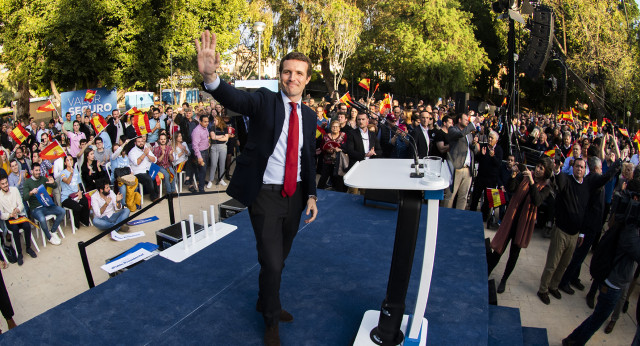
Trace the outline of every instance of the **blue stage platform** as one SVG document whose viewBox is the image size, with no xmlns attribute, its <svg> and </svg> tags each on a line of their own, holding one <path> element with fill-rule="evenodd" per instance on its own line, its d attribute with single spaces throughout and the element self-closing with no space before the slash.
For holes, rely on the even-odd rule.
<svg viewBox="0 0 640 346">
<path fill-rule="evenodd" d="M 35 344 L 70 345 L 86 344 L 123 345 L 156 344 L 261 345 L 264 328 L 261 315 L 255 311 L 259 267 L 257 261 L 254 238 L 247 212 L 242 212 L 226 221 L 239 227 L 236 231 L 181 263 L 176 264 L 158 256 L 44 313 L 0 336 L 0 345 L 31 345 Z M 363 206 L 362 197 L 332 192 L 319 191 L 319 215 L 316 221 L 308 225 L 302 225 L 284 269 L 281 291 L 282 305 L 296 317 L 293 323 L 281 324 L 280 333 L 283 345 L 348 345 L 354 340 L 365 310 L 378 310 L 385 295 L 395 232 L 397 212 Z M 487 275 L 482 221 L 479 213 L 441 208 L 440 213 L 437 250 L 431 289 L 425 317 L 429 320 L 428 345 L 488 345 L 490 338 Z M 407 312 L 412 310 L 417 290 L 424 238 L 426 207 L 422 211 L 421 228 L 407 300 Z"/>
</svg>

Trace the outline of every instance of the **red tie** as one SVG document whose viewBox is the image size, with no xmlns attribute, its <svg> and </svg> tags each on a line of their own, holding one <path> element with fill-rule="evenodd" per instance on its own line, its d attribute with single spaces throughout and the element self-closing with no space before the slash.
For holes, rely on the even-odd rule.
<svg viewBox="0 0 640 346">
<path fill-rule="evenodd" d="M 282 194 L 283 197 L 292 196 L 296 189 L 297 180 L 298 160 L 299 133 L 298 126 L 297 103 L 293 102 L 289 102 L 292 108 L 290 115 L 288 134 L 286 156 L 285 167 L 284 184 Z"/>
</svg>

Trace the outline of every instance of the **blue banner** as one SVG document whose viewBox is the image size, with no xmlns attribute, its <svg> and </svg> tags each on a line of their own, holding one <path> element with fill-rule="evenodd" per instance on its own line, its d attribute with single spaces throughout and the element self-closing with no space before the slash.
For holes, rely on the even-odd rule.
<svg viewBox="0 0 640 346">
<path fill-rule="evenodd" d="M 89 108 L 93 114 L 94 111 L 106 118 L 107 116 L 111 114 L 112 110 L 117 109 L 117 92 L 116 88 L 111 89 L 103 88 L 98 88 L 92 102 L 88 102 L 84 101 L 86 90 L 80 90 L 61 93 L 61 114 L 64 120 L 66 112 L 70 112 L 72 116 L 71 119 L 74 120 L 78 114 L 82 114 L 85 108 Z"/>
<path fill-rule="evenodd" d="M 40 185 L 37 190 L 37 192 L 36 196 L 41 205 L 46 207 L 54 205 L 54 203 L 51 197 L 47 191 L 44 185 Z"/>
<path fill-rule="evenodd" d="M 132 226 L 146 223 L 155 221 L 159 219 L 157 216 L 151 216 L 153 217 L 143 218 L 145 219 L 134 220 L 127 223 L 127 225 L 128 225 Z"/>
<path fill-rule="evenodd" d="M 148 172 L 151 178 L 154 179 L 155 179 L 156 176 L 160 169 L 160 166 L 154 163 L 151 163 L 150 167 Z"/>
</svg>

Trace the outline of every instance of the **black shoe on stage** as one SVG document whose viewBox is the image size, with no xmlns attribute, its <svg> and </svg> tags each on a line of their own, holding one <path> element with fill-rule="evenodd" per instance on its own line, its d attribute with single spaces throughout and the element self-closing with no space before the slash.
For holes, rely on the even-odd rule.
<svg viewBox="0 0 640 346">
<path fill-rule="evenodd" d="M 565 292 L 570 295 L 572 295 L 576 292 L 569 286 L 569 284 L 561 286 L 560 285 L 559 289 Z"/>
<path fill-rule="evenodd" d="M 555 290 L 553 290 L 549 289 L 549 293 L 557 299 L 561 299 L 561 297 L 562 297 L 560 293 L 557 289 Z"/>
<path fill-rule="evenodd" d="M 506 286 L 506 282 L 505 280 L 501 280 L 497 288 L 497 293 L 500 294 L 504 293 Z"/>
<path fill-rule="evenodd" d="M 283 309 L 281 309 L 279 320 L 281 322 L 292 322 L 294 319 L 292 315 L 287 311 Z M 257 312 L 261 312 L 263 311 L 258 301 L 256 304 L 256 310 Z"/>
<path fill-rule="evenodd" d="M 550 303 L 550 299 L 548 293 L 545 293 L 537 292 L 537 295 L 544 304 L 549 305 Z"/>
<path fill-rule="evenodd" d="M 569 283 L 577 289 L 581 291 L 582 291 L 586 288 L 585 287 L 581 282 L 579 279 L 575 279 L 577 280 L 573 280 Z"/>
</svg>

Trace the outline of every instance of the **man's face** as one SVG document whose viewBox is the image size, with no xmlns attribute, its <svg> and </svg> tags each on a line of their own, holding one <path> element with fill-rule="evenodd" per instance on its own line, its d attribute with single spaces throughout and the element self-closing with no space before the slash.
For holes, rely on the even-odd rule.
<svg viewBox="0 0 640 346">
<path fill-rule="evenodd" d="M 338 117 L 337 118 L 340 124 L 344 124 L 342 123 L 346 122 L 346 115 L 343 113 L 338 113 Z"/>
<path fill-rule="evenodd" d="M 193 113 L 192 111 L 188 110 L 185 114 L 187 119 L 190 120 L 192 119 Z"/>
<path fill-rule="evenodd" d="M 92 111 L 88 108 L 85 108 L 84 110 L 85 116 L 90 116 L 91 112 Z"/>
<path fill-rule="evenodd" d="M 80 124 L 78 122 L 74 122 L 73 126 L 74 132 L 78 132 L 80 127 Z"/>
<path fill-rule="evenodd" d="M 44 145 L 48 144 L 49 140 L 49 139 L 48 135 L 44 134 L 42 135 L 41 136 L 41 143 L 46 144 Z"/>
<path fill-rule="evenodd" d="M 0 180 L 0 189 L 5 192 L 5 193 L 9 191 L 9 188 L 8 179 L 5 178 L 5 179 Z"/>
<path fill-rule="evenodd" d="M 401 119 L 401 116 L 403 113 L 399 107 L 395 107 L 397 108 L 394 108 L 393 113 L 396 119 Z"/>
<path fill-rule="evenodd" d="M 585 164 L 584 160 L 578 160 L 574 162 L 573 169 L 573 173 L 575 178 L 579 180 L 580 180 L 584 177 L 585 171 Z"/>
<path fill-rule="evenodd" d="M 496 135 L 492 133 L 492 134 L 489 135 L 488 140 L 488 145 L 491 147 L 495 146 L 498 140 L 497 135 Z"/>
<path fill-rule="evenodd" d="M 144 137 L 145 136 L 136 138 L 136 145 L 139 149 L 143 149 L 146 141 Z"/>
<path fill-rule="evenodd" d="M 34 167 L 33 167 L 32 171 L 34 179 L 39 179 L 41 175 L 41 168 L 38 166 Z"/>
<path fill-rule="evenodd" d="M 162 135 L 164 136 L 160 136 L 158 140 L 159 144 L 164 146 L 166 143 L 166 136 Z"/>
<path fill-rule="evenodd" d="M 17 173 L 19 172 L 19 166 L 17 162 L 13 161 L 12 161 L 10 165 L 10 168 L 12 172 Z"/>
<path fill-rule="evenodd" d="M 287 60 L 284 61 L 282 70 L 280 74 L 280 81 L 281 87 L 285 95 L 291 99 L 298 100 L 301 96 L 304 89 L 310 80 L 311 76 L 307 76 L 308 63 L 298 60 Z"/>
<path fill-rule="evenodd" d="M 101 193 L 105 196 L 108 196 L 110 193 L 110 187 L 107 183 L 103 189 L 101 189 Z"/>
<path fill-rule="evenodd" d="M 209 123 L 209 118 L 207 117 L 202 117 L 200 121 L 201 126 L 205 128 L 207 128 Z"/>
<path fill-rule="evenodd" d="M 22 159 L 24 155 L 24 153 L 22 149 L 21 148 L 18 148 L 17 150 L 16 148 L 15 155 L 17 159 Z"/>
<path fill-rule="evenodd" d="M 507 167 L 508 169 L 512 169 L 515 163 L 515 159 L 514 156 L 508 156 L 507 161 Z"/>
<path fill-rule="evenodd" d="M 322 119 L 324 116 L 324 111 L 322 107 L 318 107 L 317 109 L 316 107 L 316 112 L 318 119 Z"/>
<path fill-rule="evenodd" d="M 102 140 L 98 141 L 95 141 L 96 146 L 98 149 L 102 149 L 104 146 L 104 144 Z"/>
<path fill-rule="evenodd" d="M 564 136 L 563 138 L 563 142 L 565 146 L 565 147 L 569 146 L 571 141 L 571 137 L 569 136 Z"/>
<path fill-rule="evenodd" d="M 44 122 L 40 122 L 40 129 L 44 130 L 46 127 L 45 123 Z"/>
<path fill-rule="evenodd" d="M 154 111 L 153 114 L 153 118 L 157 120 L 157 118 L 158 120 L 160 116 L 160 112 L 158 111 Z"/>
<path fill-rule="evenodd" d="M 115 120 L 118 120 L 120 116 L 120 112 L 119 110 L 115 110 L 112 112 L 112 116 L 113 116 Z"/>
<path fill-rule="evenodd" d="M 343 105 L 339 106 L 339 111 L 344 112 L 346 114 L 348 111 L 348 107 L 346 105 Z"/>
<path fill-rule="evenodd" d="M 453 126 L 453 119 L 449 118 L 448 120 L 447 118 L 447 121 L 443 123 L 443 126 L 448 129 L 449 128 L 452 126 Z"/>
<path fill-rule="evenodd" d="M 469 116 L 467 114 L 463 114 L 461 118 L 460 119 L 459 124 L 461 127 L 465 127 L 469 125 Z"/>
<path fill-rule="evenodd" d="M 420 123 L 423 127 L 427 127 L 430 124 L 432 117 L 428 112 L 424 112 L 420 113 Z"/>
<path fill-rule="evenodd" d="M 71 115 L 70 114 L 66 114 L 66 120 L 69 121 L 71 120 Z"/>
<path fill-rule="evenodd" d="M 364 114 L 358 114 L 357 119 L 356 117 L 358 127 L 361 129 L 366 131 L 368 126 L 368 117 Z"/>
</svg>

